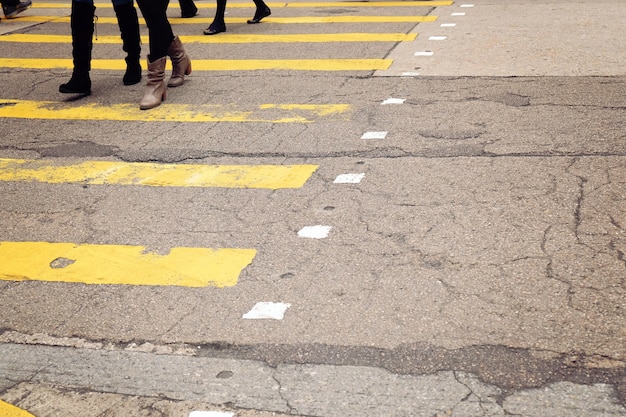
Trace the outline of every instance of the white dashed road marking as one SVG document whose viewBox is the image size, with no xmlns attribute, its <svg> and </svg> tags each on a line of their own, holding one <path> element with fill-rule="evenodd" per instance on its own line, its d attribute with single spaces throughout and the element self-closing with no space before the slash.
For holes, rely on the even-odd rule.
<svg viewBox="0 0 626 417">
<path fill-rule="evenodd" d="M 301 229 L 298 233 L 298 237 L 309 238 L 321 239 L 327 237 L 331 229 L 331 226 L 317 225 L 312 226 L 307 226 Z"/>
<path fill-rule="evenodd" d="M 365 173 L 349 173 L 347 174 L 342 174 L 336 177 L 336 178 L 333 183 L 340 184 L 360 183 L 363 178 L 365 177 Z"/>
<path fill-rule="evenodd" d="M 392 98 L 388 98 L 381 102 L 381 105 L 396 104 L 403 104 L 406 100 L 407 99 Z"/>
<path fill-rule="evenodd" d="M 362 135 L 361 139 L 367 139 L 365 140 L 374 139 L 385 139 L 388 133 L 389 132 L 383 131 L 369 131 L 371 132 L 367 132 Z"/>
<path fill-rule="evenodd" d="M 286 311 L 291 305 L 287 303 L 273 302 L 258 302 L 249 312 L 243 315 L 243 319 L 267 319 L 282 320 Z"/>
</svg>

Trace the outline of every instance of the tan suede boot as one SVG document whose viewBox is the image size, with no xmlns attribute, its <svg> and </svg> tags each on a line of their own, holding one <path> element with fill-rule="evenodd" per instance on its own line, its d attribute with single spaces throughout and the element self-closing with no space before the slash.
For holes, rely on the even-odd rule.
<svg viewBox="0 0 626 417">
<path fill-rule="evenodd" d="M 143 110 L 150 109 L 159 106 L 162 101 L 166 99 L 167 91 L 164 79 L 165 75 L 166 57 L 163 57 L 152 62 L 150 62 L 150 57 L 148 57 L 148 72 L 147 76 L 148 80 L 146 86 L 145 93 L 140 103 L 140 109 Z"/>
<path fill-rule="evenodd" d="M 171 76 L 167 84 L 170 87 L 174 87 L 181 86 L 184 82 L 184 76 L 191 74 L 191 61 L 184 48 L 178 36 L 176 36 L 168 48 L 167 54 L 171 57 L 173 67 Z"/>
</svg>

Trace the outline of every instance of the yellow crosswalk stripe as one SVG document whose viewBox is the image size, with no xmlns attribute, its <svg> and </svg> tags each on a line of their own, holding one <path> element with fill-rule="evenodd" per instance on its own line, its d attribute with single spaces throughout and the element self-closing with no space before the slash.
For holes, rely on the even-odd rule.
<svg viewBox="0 0 626 417">
<path fill-rule="evenodd" d="M 275 70 L 318 71 L 363 71 L 386 70 L 391 66 L 392 59 L 307 59 L 245 60 L 203 60 L 193 59 L 193 71 L 222 71 Z M 73 69 L 73 63 L 70 59 L 4 58 L 0 62 L 0 67 L 9 68 L 52 69 Z M 91 61 L 91 68 L 97 70 L 125 70 L 127 64 L 121 59 L 116 60 L 96 59 Z M 171 64 L 168 59 L 168 69 Z"/>
<path fill-rule="evenodd" d="M 185 44 L 198 43 L 206 44 L 213 43 L 221 44 L 242 43 L 309 43 L 356 42 L 402 42 L 415 40 L 417 34 L 393 33 L 344 33 L 340 34 L 292 34 L 270 35 L 248 34 L 225 34 L 218 36 L 180 36 L 181 41 Z M 0 37 L 0 42 L 25 43 L 72 43 L 71 35 L 49 35 L 27 34 L 9 34 Z M 120 36 L 100 36 L 92 43 L 97 44 L 122 44 Z M 148 36 L 143 36 L 142 41 L 145 45 L 149 42 Z"/>
<path fill-rule="evenodd" d="M 175 247 L 165 255 L 148 251 L 143 246 L 81 244 L 41 242 L 0 242 L 0 280 L 23 281 L 27 280 L 97 284 L 140 285 L 167 286 L 203 287 L 209 286 L 224 287 L 236 285 L 241 271 L 251 263 L 256 254 L 255 249 L 237 249 L 233 248 L 219 249 Z"/>
<path fill-rule="evenodd" d="M 305 104 L 262 104 L 247 110 L 233 105 L 213 104 L 172 104 L 164 103 L 148 112 L 140 110 L 137 104 L 125 103 L 104 105 L 95 103 L 79 105 L 74 102 L 36 101 L 22 100 L 0 99 L 0 118 L 48 119 L 65 120 L 98 120 L 121 121 L 164 122 L 253 122 L 280 123 L 312 123 L 321 118 L 333 118 L 348 119 L 351 108 L 349 104 L 329 104 L 325 105 Z"/>
<path fill-rule="evenodd" d="M 330 23 L 418 23 L 433 22 L 437 20 L 438 16 L 379 16 L 313 16 L 291 17 L 268 17 L 262 20 L 265 23 L 280 24 L 307 24 Z M 32 16 L 20 15 L 19 22 L 29 22 L 42 23 L 46 22 L 63 23 L 70 23 L 70 16 L 61 17 L 53 16 Z M 213 22 L 213 17 L 205 17 L 197 16 L 192 19 L 172 17 L 168 19 L 173 25 L 188 24 L 209 24 Z M 244 18 L 228 17 L 224 19 L 226 24 L 242 24 L 249 20 L 249 17 Z M 117 25 L 117 18 L 101 16 L 98 19 L 98 24 L 113 24 Z M 140 24 L 145 25 L 145 19 L 139 18 Z M 225 32 L 219 36 L 222 37 L 227 34 Z"/>
<path fill-rule="evenodd" d="M 30 413 L 17 407 L 0 400 L 0 416 L 5 417 L 35 417 Z"/>
<path fill-rule="evenodd" d="M 266 4 L 271 8 L 313 8 L 336 7 L 429 7 L 448 6 L 452 5 L 455 1 L 408 1 L 356 1 L 334 2 L 305 2 L 277 3 L 267 2 Z M 33 2 L 33 9 L 66 8 L 71 8 L 71 2 L 60 3 Z M 228 2 L 228 8 L 255 8 L 254 3 L 250 2 Z M 215 2 L 206 4 L 202 2 L 195 5 L 200 9 L 212 9 L 216 7 Z M 96 8 L 112 8 L 112 3 L 108 2 L 95 3 Z"/>
<path fill-rule="evenodd" d="M 48 183 L 76 183 L 98 185 L 130 185 L 164 187 L 207 187 L 273 189 L 300 188 L 317 169 L 317 165 L 306 164 L 300 165 L 214 165 L 135 163 L 107 161 L 88 161 L 77 163 L 68 163 L 58 162 L 54 164 L 47 160 L 29 160 L 0 158 L 0 181 L 26 181 Z"/>
</svg>

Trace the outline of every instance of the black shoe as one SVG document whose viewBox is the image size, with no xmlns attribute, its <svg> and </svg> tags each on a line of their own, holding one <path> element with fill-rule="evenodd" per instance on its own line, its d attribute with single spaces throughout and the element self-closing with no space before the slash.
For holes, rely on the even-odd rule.
<svg viewBox="0 0 626 417">
<path fill-rule="evenodd" d="M 269 8 L 265 8 L 265 9 L 260 11 L 257 9 L 253 18 L 247 21 L 248 24 L 255 24 L 260 23 L 260 22 L 263 18 L 268 16 L 271 15 L 271 11 Z"/>
<path fill-rule="evenodd" d="M 123 77 L 123 85 L 133 85 L 139 83 L 141 79 L 142 75 L 142 69 L 138 59 L 137 60 L 127 61 L 127 66 L 126 71 Z"/>
<path fill-rule="evenodd" d="M 24 11 L 32 5 L 32 0 L 23 0 L 25 1 L 20 1 L 17 5 L 3 6 L 2 7 L 5 17 L 9 18 L 13 18 L 20 13 Z"/>
<path fill-rule="evenodd" d="M 73 72 L 71 79 L 66 83 L 59 86 L 59 92 L 64 93 L 74 94 L 91 95 L 91 81 L 88 72 L 83 73 L 79 73 Z"/>
<path fill-rule="evenodd" d="M 226 26 L 224 25 L 216 25 L 212 24 L 202 32 L 206 35 L 213 35 L 227 31 L 226 30 Z"/>
</svg>

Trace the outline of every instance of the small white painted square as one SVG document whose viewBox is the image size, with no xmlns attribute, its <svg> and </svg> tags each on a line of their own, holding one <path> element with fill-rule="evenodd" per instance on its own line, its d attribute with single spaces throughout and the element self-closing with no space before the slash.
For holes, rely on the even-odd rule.
<svg viewBox="0 0 626 417">
<path fill-rule="evenodd" d="M 400 75 L 402 76 L 411 77 L 419 76 L 421 74 L 418 72 L 404 72 Z"/>
<path fill-rule="evenodd" d="M 456 23 L 444 23 L 439 26 L 441 27 L 456 27 Z"/>
<path fill-rule="evenodd" d="M 282 320 L 286 311 L 291 305 L 287 303 L 263 302 L 259 302 L 253 306 L 253 307 L 248 313 L 244 314 L 242 318 L 247 319 L 269 319 Z"/>
<path fill-rule="evenodd" d="M 433 56 L 434 54 L 434 52 L 430 51 L 419 51 L 414 53 L 414 56 Z"/>
<path fill-rule="evenodd" d="M 391 98 L 387 98 L 389 99 L 385 99 L 382 103 L 381 101 L 381 105 L 396 104 L 403 104 L 406 100 L 407 99 Z"/>
<path fill-rule="evenodd" d="M 447 39 L 447 36 L 431 36 L 430 35 L 429 40 L 436 41 L 442 41 Z"/>
<path fill-rule="evenodd" d="M 371 132 L 367 132 L 362 135 L 361 139 L 385 139 L 387 135 L 388 132 L 384 131 L 369 131 Z"/>
<path fill-rule="evenodd" d="M 192 411 L 189 415 L 189 417 L 234 417 L 235 413 L 233 412 L 210 411 L 209 411 Z"/>
<path fill-rule="evenodd" d="M 320 239 L 328 237 L 329 233 L 331 229 L 331 226 L 317 225 L 312 226 L 307 226 L 301 229 L 297 234 L 299 237 Z"/>
<path fill-rule="evenodd" d="M 464 16 L 467 14 L 463 12 L 455 12 L 450 15 L 452 16 Z"/>
<path fill-rule="evenodd" d="M 471 8 L 475 6 L 474 4 L 461 4 L 460 7 L 465 8 Z"/>
<path fill-rule="evenodd" d="M 349 184 L 360 183 L 363 178 L 365 177 L 365 173 L 349 173 L 347 174 L 343 174 L 339 175 L 335 178 L 334 183 L 341 184 Z"/>
</svg>

